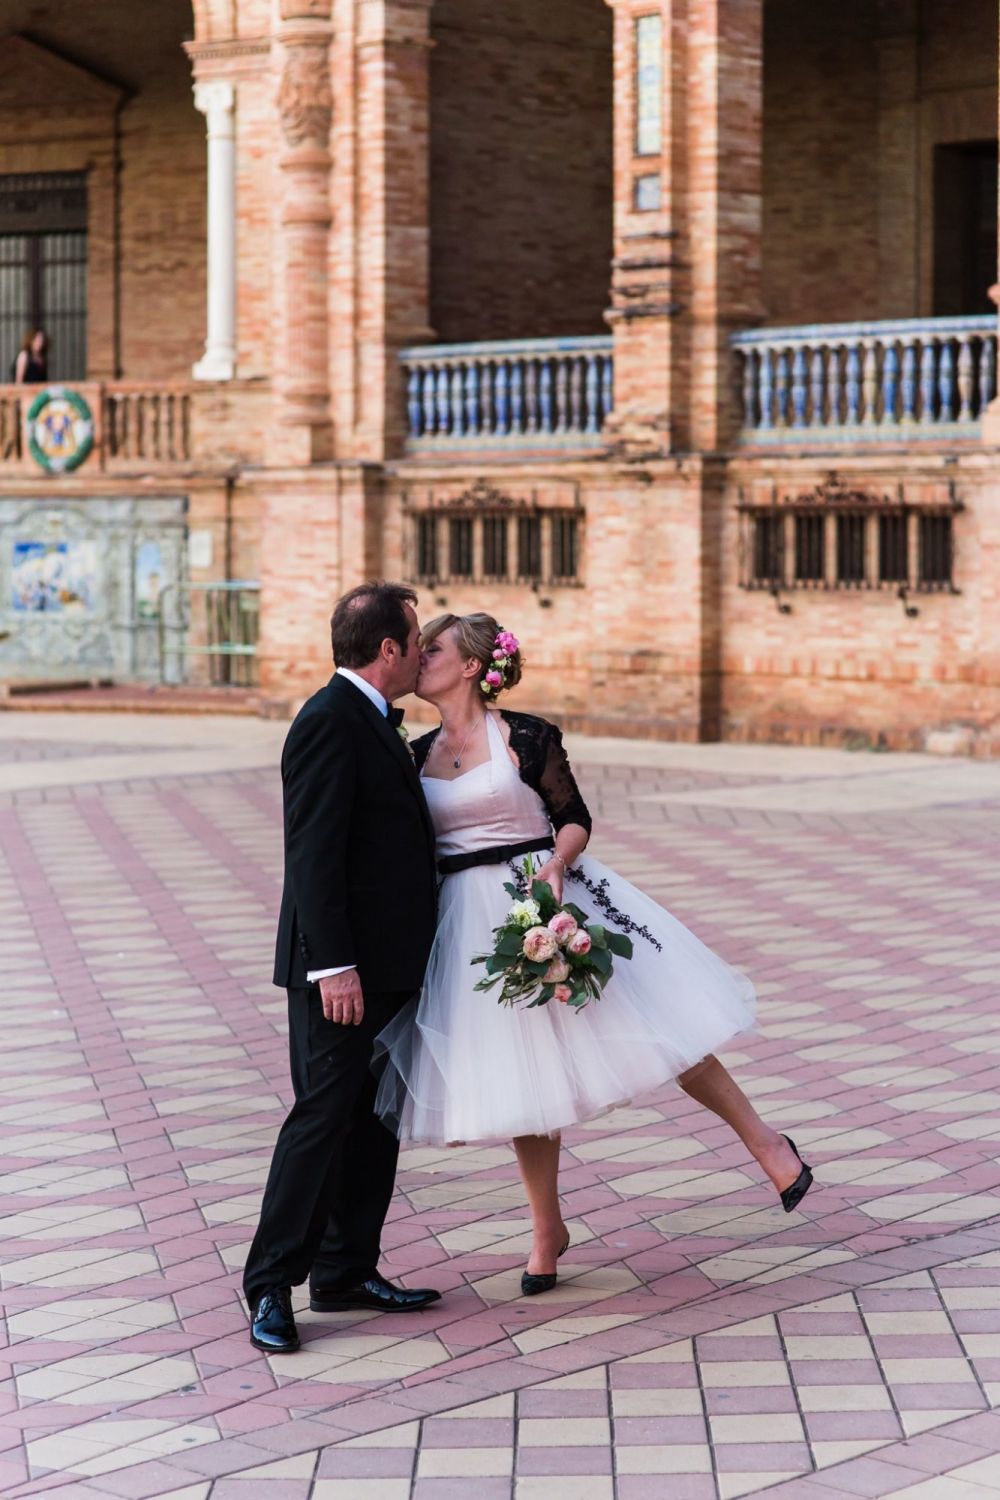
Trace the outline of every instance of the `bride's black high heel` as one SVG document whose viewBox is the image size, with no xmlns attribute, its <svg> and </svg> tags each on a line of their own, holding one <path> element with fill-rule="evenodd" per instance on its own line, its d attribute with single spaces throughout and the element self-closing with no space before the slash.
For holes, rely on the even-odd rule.
<svg viewBox="0 0 1000 1500">
<path fill-rule="evenodd" d="M 800 1203 L 813 1184 L 813 1174 L 810 1166 L 803 1162 L 793 1141 L 786 1135 L 782 1135 L 784 1139 L 798 1159 L 802 1169 L 794 1182 L 780 1192 L 781 1203 L 786 1213 L 791 1213 Z"/>
<path fill-rule="evenodd" d="M 521 1278 L 521 1291 L 523 1295 L 528 1296 L 538 1295 L 554 1288 L 557 1282 L 557 1273 L 531 1273 L 524 1271 Z M 569 1247 L 570 1241 L 570 1236 L 568 1232 L 564 1244 L 558 1253 L 558 1258 L 561 1258 Z"/>
</svg>

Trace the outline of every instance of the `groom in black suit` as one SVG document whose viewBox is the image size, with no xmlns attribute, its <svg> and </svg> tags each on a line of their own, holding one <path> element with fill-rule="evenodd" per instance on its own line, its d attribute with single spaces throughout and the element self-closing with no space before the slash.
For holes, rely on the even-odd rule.
<svg viewBox="0 0 1000 1500">
<path fill-rule="evenodd" d="M 373 1040 L 421 984 L 435 928 L 436 885 L 433 830 L 410 752 L 397 730 L 401 714 L 391 708 L 393 699 L 413 690 L 421 664 L 414 592 L 400 585 L 373 582 L 354 589 L 337 602 L 331 626 L 336 675 L 305 704 L 289 730 L 282 757 L 285 869 L 273 982 L 288 989 L 293 1106 L 280 1131 L 243 1280 L 252 1320 L 251 1341 L 271 1354 L 299 1348 L 289 1289 L 309 1277 L 311 1309 L 416 1310 L 438 1299 L 438 1291 L 401 1289 L 379 1276 L 380 1235 L 394 1186 L 398 1141 L 373 1112 L 377 1080 L 371 1071 Z"/>
</svg>

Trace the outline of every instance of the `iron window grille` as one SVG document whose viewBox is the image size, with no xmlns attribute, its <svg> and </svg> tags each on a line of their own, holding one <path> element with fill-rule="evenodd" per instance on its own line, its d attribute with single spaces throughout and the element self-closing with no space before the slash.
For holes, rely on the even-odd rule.
<svg viewBox="0 0 1000 1500">
<path fill-rule="evenodd" d="M 826 539 L 824 516 L 810 513 L 794 516 L 795 560 L 795 583 L 801 586 L 822 585 L 825 580 Z"/>
<path fill-rule="evenodd" d="M 964 507 L 953 497 L 948 504 L 912 505 L 900 499 L 835 489 L 827 500 L 820 489 L 814 495 L 761 504 L 740 502 L 739 583 L 743 589 L 779 592 L 798 590 L 894 590 L 901 593 L 959 592 L 954 582 L 956 518 Z"/>
<path fill-rule="evenodd" d="M 484 578 L 492 580 L 506 580 L 508 573 L 508 521 L 507 517 L 487 516 L 482 519 L 482 573 Z"/>
<path fill-rule="evenodd" d="M 753 578 L 762 586 L 780 585 L 784 577 L 784 528 L 781 516 L 768 510 L 752 515 L 750 522 L 753 555 L 751 566 Z"/>
<path fill-rule="evenodd" d="M 908 563 L 908 518 L 903 510 L 878 516 L 878 581 L 880 585 L 906 584 L 909 576 Z"/>
<path fill-rule="evenodd" d="M 866 545 L 867 517 L 861 512 L 836 515 L 836 579 L 838 584 L 847 587 L 864 585 L 866 581 Z"/>
<path fill-rule="evenodd" d="M 933 513 L 918 516 L 918 575 L 917 588 L 921 591 L 954 591 L 952 575 L 954 542 L 952 520 L 948 514 Z"/>
<path fill-rule="evenodd" d="M 517 518 L 517 577 L 520 582 L 532 583 L 540 581 L 542 577 L 542 525 L 540 516 L 522 516 Z"/>
<path fill-rule="evenodd" d="M 521 514 L 494 512 L 449 515 L 444 506 L 437 510 L 419 510 L 410 514 L 410 573 L 415 583 L 425 585 L 452 582 L 476 582 L 526 585 L 532 587 L 569 587 L 581 585 L 583 529 L 582 515 L 576 511 L 528 508 Z"/>
<path fill-rule="evenodd" d="M 431 582 L 436 581 L 439 574 L 438 549 L 438 518 L 434 515 L 421 515 L 416 518 L 416 547 L 417 573 L 421 579 Z"/>
<path fill-rule="evenodd" d="M 458 579 L 471 579 L 475 576 L 473 538 L 473 522 L 471 518 L 452 518 L 449 522 L 449 576 Z"/>
<path fill-rule="evenodd" d="M 552 562 L 551 573 L 553 581 L 571 581 L 577 578 L 577 559 L 578 525 L 576 516 L 557 515 L 550 517 Z"/>
</svg>

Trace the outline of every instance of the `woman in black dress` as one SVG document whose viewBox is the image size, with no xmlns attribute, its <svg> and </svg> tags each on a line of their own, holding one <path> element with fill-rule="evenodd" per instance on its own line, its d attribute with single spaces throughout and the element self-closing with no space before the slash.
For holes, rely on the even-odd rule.
<svg viewBox="0 0 1000 1500">
<path fill-rule="evenodd" d="M 48 377 L 47 361 L 48 341 L 45 332 L 39 328 L 26 333 L 19 352 L 12 367 L 12 378 L 15 384 L 44 384 Z"/>
</svg>

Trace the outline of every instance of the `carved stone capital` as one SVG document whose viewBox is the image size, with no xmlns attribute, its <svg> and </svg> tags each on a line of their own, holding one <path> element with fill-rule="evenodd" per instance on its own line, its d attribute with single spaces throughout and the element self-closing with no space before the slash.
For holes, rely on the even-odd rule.
<svg viewBox="0 0 1000 1500">
<path fill-rule="evenodd" d="M 194 91 L 194 100 L 196 109 L 207 116 L 210 124 L 226 116 L 231 116 L 235 108 L 236 92 L 232 83 L 224 78 L 195 82 Z"/>
<path fill-rule="evenodd" d="M 328 144 L 332 113 L 332 97 L 329 70 L 328 48 L 325 39 L 321 42 L 286 48 L 286 55 L 278 90 L 277 101 L 283 134 L 289 146 L 298 147 L 308 142 L 324 147 Z"/>
</svg>

